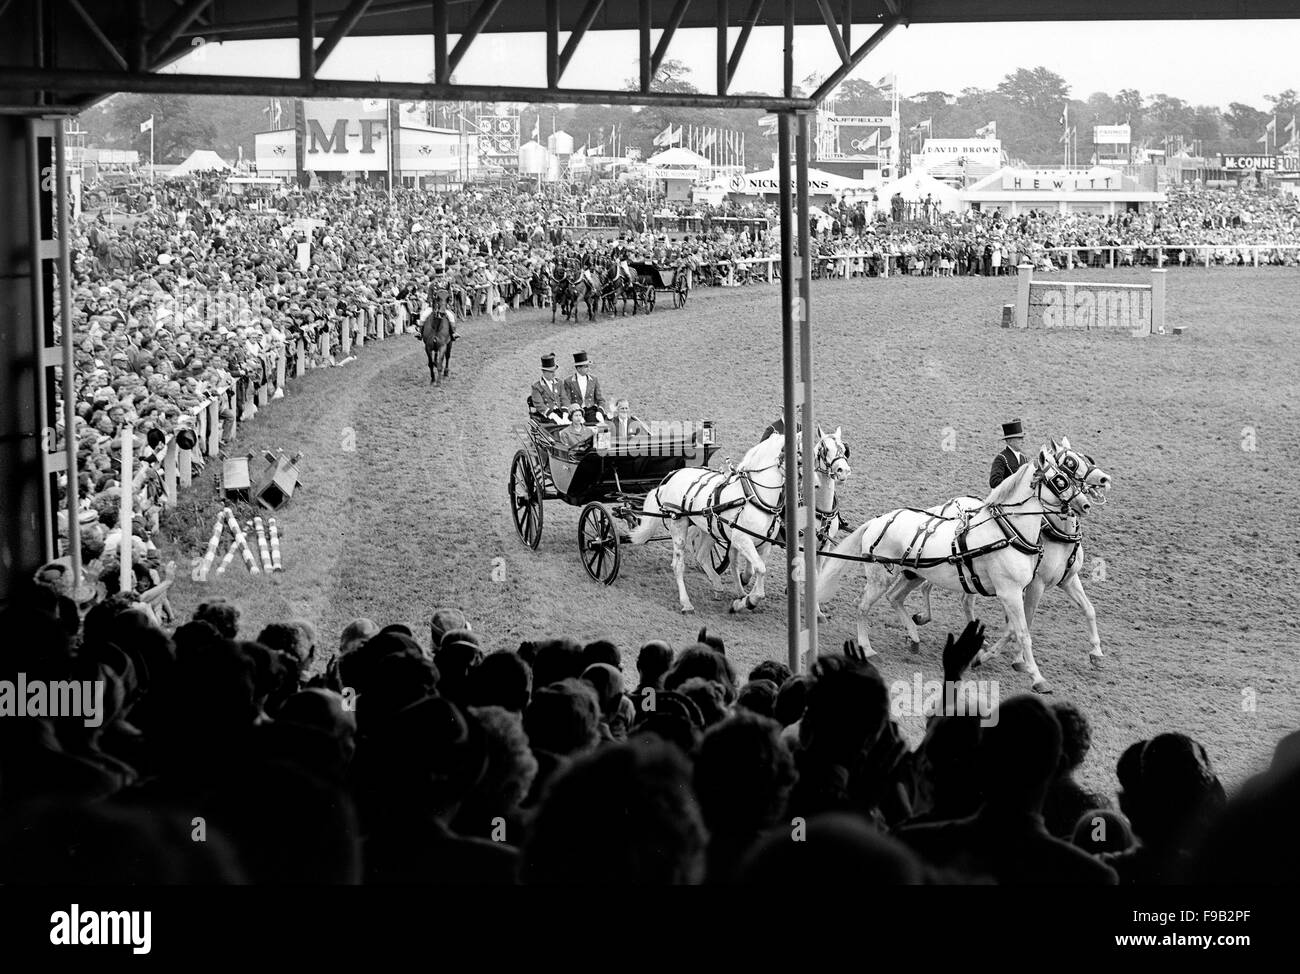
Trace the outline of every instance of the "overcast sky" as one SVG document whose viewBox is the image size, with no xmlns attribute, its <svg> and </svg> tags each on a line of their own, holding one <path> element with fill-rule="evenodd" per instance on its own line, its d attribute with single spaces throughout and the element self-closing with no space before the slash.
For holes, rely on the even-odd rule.
<svg viewBox="0 0 1300 974">
<path fill-rule="evenodd" d="M 937 89 L 957 94 L 965 87 L 991 88 L 1014 68 L 1044 65 L 1064 77 L 1077 99 L 1094 92 L 1136 88 L 1145 95 L 1164 93 L 1192 103 L 1225 106 L 1235 101 L 1266 109 L 1265 95 L 1300 86 L 1300 21 L 1226 21 L 920 26 L 896 30 L 853 75 L 874 82 L 887 72 L 897 72 L 902 95 Z M 417 81 L 426 80 L 433 64 L 430 38 L 345 39 L 328 61 L 320 77 Z M 480 36 L 462 63 L 456 79 L 464 83 L 540 86 L 544 84 L 544 42 L 540 36 L 498 35 Z M 203 46 L 173 70 L 290 76 L 296 74 L 296 41 L 249 41 Z M 562 82 L 568 88 L 619 86 L 636 72 L 636 32 L 595 32 L 583 41 Z M 753 32 L 731 91 L 775 91 L 780 84 L 781 29 L 760 27 Z M 674 38 L 668 56 L 687 62 L 699 89 L 713 90 L 714 33 L 707 30 L 683 31 Z M 838 60 L 825 28 L 797 28 L 795 78 L 829 71 Z M 856 26 L 854 43 L 860 43 L 869 28 Z"/>
</svg>

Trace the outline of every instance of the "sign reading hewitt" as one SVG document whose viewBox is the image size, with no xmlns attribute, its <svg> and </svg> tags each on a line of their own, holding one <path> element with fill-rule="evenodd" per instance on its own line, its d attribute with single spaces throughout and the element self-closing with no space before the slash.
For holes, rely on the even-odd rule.
<svg viewBox="0 0 1300 974">
<path fill-rule="evenodd" d="M 1099 191 L 1118 190 L 1123 188 L 1121 174 L 1116 170 L 1094 169 L 1082 174 L 1065 171 L 1054 171 L 1006 170 L 1002 175 L 1002 189 L 1021 191 Z"/>
</svg>

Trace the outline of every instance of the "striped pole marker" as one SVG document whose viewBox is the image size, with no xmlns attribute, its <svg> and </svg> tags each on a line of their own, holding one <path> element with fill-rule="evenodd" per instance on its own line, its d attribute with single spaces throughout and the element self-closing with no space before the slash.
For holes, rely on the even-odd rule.
<svg viewBox="0 0 1300 974">
<path fill-rule="evenodd" d="M 217 569 L 217 575 L 223 574 L 232 562 L 239 545 L 238 539 L 233 539 Z"/>
<path fill-rule="evenodd" d="M 230 522 L 235 535 L 236 543 L 250 574 L 260 574 L 260 570 L 250 548 L 243 528 L 237 519 L 232 514 Z"/>
<path fill-rule="evenodd" d="M 282 571 L 280 543 L 279 538 L 277 521 L 275 517 L 270 517 L 268 523 L 270 538 L 271 562 L 273 571 Z"/>
<path fill-rule="evenodd" d="M 215 559 L 220 540 L 224 528 L 227 509 L 223 509 L 217 519 L 209 542 L 200 566 L 198 580 L 206 583 L 213 563 Z"/>
<path fill-rule="evenodd" d="M 262 518 L 259 514 L 254 519 L 253 523 L 259 546 L 259 551 L 263 567 L 269 572 L 273 570 L 274 566 L 269 552 L 267 539 Z"/>
</svg>

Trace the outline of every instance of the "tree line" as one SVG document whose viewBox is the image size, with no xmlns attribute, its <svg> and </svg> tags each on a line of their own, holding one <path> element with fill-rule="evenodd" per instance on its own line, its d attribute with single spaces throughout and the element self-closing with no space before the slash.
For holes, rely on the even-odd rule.
<svg viewBox="0 0 1300 974">
<path fill-rule="evenodd" d="M 1203 154 L 1262 152 L 1259 140 L 1270 118 L 1277 118 L 1276 141 L 1286 142 L 1285 128 L 1300 111 L 1300 97 L 1293 88 L 1265 97 L 1265 109 L 1233 101 L 1227 107 L 1196 105 L 1165 93 L 1145 94 L 1133 89 L 1094 93 L 1078 99 L 1062 77 L 1042 66 L 1009 72 L 994 89 L 966 88 L 959 92 L 924 91 L 899 99 L 902 149 L 918 147 L 916 127 L 929 120 L 924 132 L 937 138 L 970 138 L 989 121 L 997 121 L 997 134 L 1009 156 L 1032 165 L 1052 165 L 1062 161 L 1062 112 L 1068 104 L 1069 124 L 1077 129 L 1078 161 L 1089 160 L 1093 125 L 1130 124 L 1134 146 L 1163 147 L 1166 139 L 1198 144 Z M 152 114 L 155 118 L 155 157 L 159 164 L 179 163 L 194 149 L 211 149 L 233 163 L 241 148 L 246 159 L 254 156 L 254 134 L 272 128 L 268 98 L 202 96 L 123 94 L 112 97 L 80 115 L 91 147 L 136 149 L 148 160 L 149 138 L 138 126 Z M 745 164 L 751 169 L 771 167 L 777 146 L 774 131 L 760 124 L 761 111 L 609 106 L 519 105 L 521 138 L 526 141 L 535 130 L 543 144 L 552 131 L 566 131 L 578 145 L 611 146 L 616 135 L 619 145 L 638 149 L 644 159 L 659 151 L 653 140 L 669 125 L 713 127 L 745 133 Z M 839 89 L 836 110 L 843 115 L 883 115 L 889 113 L 889 89 L 861 79 L 849 79 Z M 426 102 L 427 116 L 433 125 L 460 128 L 459 115 L 472 118 L 492 106 Z M 697 92 L 687 65 L 671 59 L 664 62 L 652 86 L 659 91 Z M 814 90 L 822 78 L 813 74 L 797 88 L 801 96 Z M 281 126 L 291 125 L 292 114 L 286 101 Z M 624 87 L 635 91 L 636 81 L 630 78 Z"/>
</svg>

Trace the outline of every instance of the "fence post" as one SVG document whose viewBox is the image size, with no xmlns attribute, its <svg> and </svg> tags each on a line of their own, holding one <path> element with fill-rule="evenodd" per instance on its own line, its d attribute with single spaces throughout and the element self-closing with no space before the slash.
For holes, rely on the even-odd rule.
<svg viewBox="0 0 1300 974">
<path fill-rule="evenodd" d="M 277 390 L 283 390 L 285 385 L 286 378 L 287 356 L 285 344 L 281 344 L 278 348 L 276 371 L 276 386 Z"/>
<path fill-rule="evenodd" d="M 133 533 L 132 528 L 133 512 L 132 507 L 134 490 L 133 485 L 134 474 L 133 463 L 134 430 L 132 426 L 127 425 L 122 428 L 120 453 L 121 465 L 121 480 L 119 514 L 120 547 L 119 552 L 120 571 L 119 578 L 119 589 L 122 593 L 133 592 L 135 587 L 132 565 Z M 70 512 L 70 517 L 75 516 L 77 512 Z M 80 580 L 75 580 L 75 584 L 79 584 Z"/>
<path fill-rule="evenodd" d="M 214 458 L 219 457 L 222 434 L 220 415 L 220 395 L 210 401 L 208 408 L 208 455 Z"/>
<path fill-rule="evenodd" d="M 1166 279 L 1167 271 L 1160 269 L 1152 270 L 1151 334 L 1165 334 L 1165 319 Z"/>
<path fill-rule="evenodd" d="M 1211 248 L 1207 246 L 1204 248 L 1205 252 L 1205 256 L 1204 265 L 1207 270 L 1210 266 Z"/>
<path fill-rule="evenodd" d="M 1255 268 L 1259 268 L 1259 246 L 1252 247 L 1253 255 L 1253 263 Z"/>
<path fill-rule="evenodd" d="M 769 257 L 766 261 L 766 281 L 770 284 L 773 280 L 773 269 L 774 259 Z"/>
<path fill-rule="evenodd" d="M 1033 274 L 1033 265 L 1027 261 L 1018 266 L 1018 290 L 1016 316 L 1018 328 L 1028 328 L 1030 290 Z"/>
<path fill-rule="evenodd" d="M 1116 266 L 1116 248 L 1110 248 L 1109 265 L 1109 269 L 1113 270 Z"/>
<path fill-rule="evenodd" d="M 305 340 L 300 337 L 297 343 L 297 352 L 295 368 L 296 376 L 301 377 L 305 374 L 306 368 L 307 348 Z"/>
<path fill-rule="evenodd" d="M 178 478 L 177 459 L 179 451 L 174 434 L 167 443 L 164 456 L 163 489 L 166 507 L 175 507 L 177 500 L 177 482 Z"/>
</svg>

